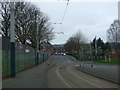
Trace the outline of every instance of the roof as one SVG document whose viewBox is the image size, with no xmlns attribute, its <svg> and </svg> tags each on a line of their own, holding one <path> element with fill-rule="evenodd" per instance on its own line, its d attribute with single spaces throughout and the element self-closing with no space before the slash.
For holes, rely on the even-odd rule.
<svg viewBox="0 0 120 90">
<path fill-rule="evenodd" d="M 46 41 L 42 42 L 41 41 L 41 46 L 49 46 L 53 47 L 53 45 L 49 42 L 44 42 Z"/>
</svg>

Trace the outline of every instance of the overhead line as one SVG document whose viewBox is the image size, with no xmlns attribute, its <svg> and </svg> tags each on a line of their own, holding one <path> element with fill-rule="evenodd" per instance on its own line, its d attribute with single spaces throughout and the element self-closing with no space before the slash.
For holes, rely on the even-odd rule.
<svg viewBox="0 0 120 90">
<path fill-rule="evenodd" d="M 62 24 L 64 19 L 64 18 L 66 14 L 69 3 L 70 0 L 68 0 L 64 13 L 63 17 L 61 21 Z"/>
</svg>

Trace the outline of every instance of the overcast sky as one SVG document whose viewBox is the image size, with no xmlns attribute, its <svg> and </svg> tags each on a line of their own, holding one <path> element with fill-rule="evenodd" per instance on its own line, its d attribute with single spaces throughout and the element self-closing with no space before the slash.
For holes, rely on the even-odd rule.
<svg viewBox="0 0 120 90">
<path fill-rule="evenodd" d="M 55 26 L 53 23 L 54 31 L 55 32 L 63 32 L 66 34 L 55 34 L 55 39 L 50 43 L 55 44 L 61 44 L 65 43 L 68 39 L 68 38 L 74 34 L 78 31 L 80 30 L 88 39 L 88 41 L 92 41 L 95 36 L 100 37 L 102 40 L 107 41 L 107 37 L 106 32 L 110 25 L 114 20 L 118 18 L 118 3 L 116 2 L 69 2 L 69 3 L 65 17 L 62 25 L 56 24 Z M 44 13 L 46 13 L 50 18 L 50 22 L 57 23 L 61 23 L 61 19 L 62 20 L 66 5 L 67 2 L 61 2 L 57 1 L 59 2 L 31 2 L 38 6 Z"/>
</svg>

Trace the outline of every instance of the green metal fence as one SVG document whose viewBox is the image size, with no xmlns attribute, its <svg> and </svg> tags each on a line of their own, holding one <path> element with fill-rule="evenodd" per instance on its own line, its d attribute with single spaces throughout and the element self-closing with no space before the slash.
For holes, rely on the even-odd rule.
<svg viewBox="0 0 120 90">
<path fill-rule="evenodd" d="M 2 76 L 9 75 L 10 75 L 10 51 L 8 50 L 2 50 Z"/>
<path fill-rule="evenodd" d="M 35 63 L 35 50 L 31 47 L 27 45 L 23 45 L 19 43 L 16 43 L 16 72 L 19 71 L 23 70 L 29 67 L 34 65 Z"/>
<path fill-rule="evenodd" d="M 27 45 L 23 45 L 17 42 L 16 43 L 16 47 L 15 45 L 16 49 L 16 54 L 15 52 L 16 56 L 16 72 L 18 72 L 26 69 L 35 65 L 35 49 Z M 2 54 L 2 75 L 3 77 L 11 75 L 10 74 L 10 64 L 11 66 L 10 61 L 10 46 L 9 39 L 4 39 L 3 43 L 2 41 L 3 47 L 1 51 L 0 51 Z M 39 54 L 39 63 L 43 62 L 43 59 L 46 60 L 50 54 L 47 51 L 45 52 L 40 51 Z"/>
<path fill-rule="evenodd" d="M 107 63 L 116 64 L 120 64 L 120 58 L 111 57 L 110 55 L 110 57 L 106 56 L 107 57 L 103 56 L 97 56 L 97 57 L 93 55 L 94 56 L 91 56 L 87 54 L 80 55 L 79 53 L 70 53 L 67 55 L 70 55 L 76 58 L 77 60 L 82 61 L 92 61 L 98 63 Z"/>
</svg>

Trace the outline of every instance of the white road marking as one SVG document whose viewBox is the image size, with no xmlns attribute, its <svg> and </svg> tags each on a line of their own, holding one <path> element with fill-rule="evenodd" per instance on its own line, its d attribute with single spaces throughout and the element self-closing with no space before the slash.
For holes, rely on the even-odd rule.
<svg viewBox="0 0 120 90">
<path fill-rule="evenodd" d="M 104 88 L 93 83 L 83 79 L 80 80 L 84 80 L 83 81 L 90 84 L 98 88 Z"/>
<path fill-rule="evenodd" d="M 59 73 L 59 71 L 58 73 L 59 66 L 56 70 L 57 75 L 61 78 L 61 80 L 67 84 L 71 89 L 73 87 L 71 86 L 72 84 L 71 85 L 66 81 L 65 81 Z"/>
<path fill-rule="evenodd" d="M 70 82 L 69 83 L 67 81 L 63 79 L 62 76 L 59 74 L 59 70 L 58 70 L 60 67 L 57 68 L 56 70 L 57 75 L 60 77 L 62 81 L 65 82 L 66 84 L 72 88 L 72 86 L 76 87 L 72 84 Z M 87 83 L 98 88 L 104 88 L 95 84 L 79 77 L 83 81 Z M 72 85 L 72 86 L 71 85 Z"/>
<path fill-rule="evenodd" d="M 70 60 L 67 60 L 68 63 L 76 63 Z"/>
<path fill-rule="evenodd" d="M 83 79 L 80 77 L 79 77 L 81 80 L 85 82 L 94 86 L 98 88 L 104 88 L 93 83 L 88 81 L 88 80 Z"/>
</svg>

